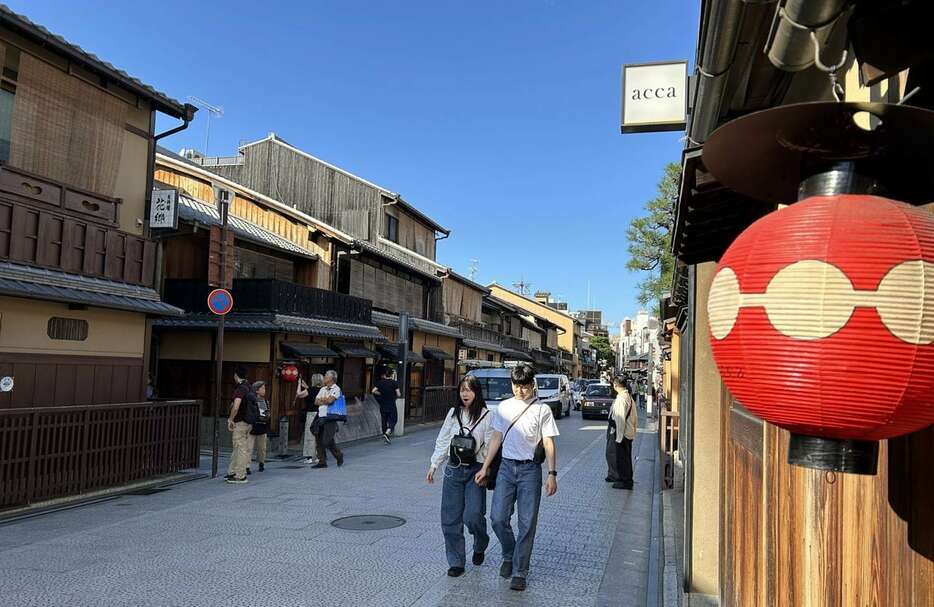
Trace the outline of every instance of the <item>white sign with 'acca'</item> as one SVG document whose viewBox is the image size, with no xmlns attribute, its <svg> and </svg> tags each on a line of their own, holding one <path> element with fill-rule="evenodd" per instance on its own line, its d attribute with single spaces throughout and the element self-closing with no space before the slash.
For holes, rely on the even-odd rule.
<svg viewBox="0 0 934 607">
<path fill-rule="evenodd" d="M 624 65 L 622 69 L 622 96 L 621 133 L 629 133 L 684 130 L 686 126 L 688 89 L 687 61 Z"/>
</svg>

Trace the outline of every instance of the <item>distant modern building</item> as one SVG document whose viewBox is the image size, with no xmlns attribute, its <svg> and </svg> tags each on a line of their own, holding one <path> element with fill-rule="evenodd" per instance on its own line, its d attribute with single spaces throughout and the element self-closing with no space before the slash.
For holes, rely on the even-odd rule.
<svg viewBox="0 0 934 607">
<path fill-rule="evenodd" d="M 661 349 L 659 339 L 659 321 L 644 310 L 638 312 L 635 319 L 626 318 L 620 324 L 620 332 L 617 361 L 617 365 L 620 370 L 641 376 L 646 382 L 645 387 L 647 394 L 651 394 L 651 386 L 659 386 L 661 379 Z"/>
<path fill-rule="evenodd" d="M 603 321 L 603 314 L 601 310 L 584 310 L 576 313 L 576 316 L 584 323 L 584 327 L 586 331 L 596 337 L 609 337 L 609 332 L 608 328 Z"/>
</svg>

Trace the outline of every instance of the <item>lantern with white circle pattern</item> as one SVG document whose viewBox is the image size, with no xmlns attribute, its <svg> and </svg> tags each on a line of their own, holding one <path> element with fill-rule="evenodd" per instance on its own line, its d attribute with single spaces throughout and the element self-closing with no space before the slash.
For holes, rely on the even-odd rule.
<svg viewBox="0 0 934 607">
<path fill-rule="evenodd" d="M 875 451 L 870 467 L 851 469 L 821 462 L 821 444 L 858 452 L 868 444 L 922 429 L 934 422 L 934 218 L 930 211 L 878 196 L 844 194 L 810 197 L 759 219 L 738 237 L 719 260 L 707 306 L 711 347 L 723 380 L 737 400 L 751 412 L 793 433 L 791 450 L 817 447 L 811 461 L 793 462 L 812 467 L 875 473 Z"/>
</svg>

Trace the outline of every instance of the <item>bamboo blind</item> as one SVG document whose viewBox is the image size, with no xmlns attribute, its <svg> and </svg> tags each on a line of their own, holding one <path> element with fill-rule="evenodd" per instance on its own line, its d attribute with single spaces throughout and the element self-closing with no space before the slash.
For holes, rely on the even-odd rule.
<svg viewBox="0 0 934 607">
<path fill-rule="evenodd" d="M 128 108 L 123 101 L 26 53 L 22 52 L 13 119 L 10 163 L 14 166 L 81 188 L 106 195 L 114 195 L 122 152 Z"/>
</svg>

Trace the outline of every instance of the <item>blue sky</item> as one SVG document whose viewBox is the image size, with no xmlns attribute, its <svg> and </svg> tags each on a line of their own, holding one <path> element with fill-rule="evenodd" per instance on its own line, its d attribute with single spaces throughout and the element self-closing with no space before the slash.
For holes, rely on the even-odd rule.
<svg viewBox="0 0 934 607">
<path fill-rule="evenodd" d="M 700 2 L 669 0 L 467 2 L 463 1 L 197 2 L 168 0 L 152 3 L 28 0 L 8 0 L 8 6 L 183 102 L 191 94 L 224 108 L 224 117 L 211 121 L 209 154 L 233 155 L 239 142 L 258 139 L 272 131 L 306 151 L 400 194 L 454 232 L 439 244 L 439 261 L 466 275 L 474 258 L 479 262 L 478 281 L 509 285 L 521 279 L 568 301 L 573 309 L 586 307 L 589 282 L 592 302 L 613 322 L 636 313 L 636 275 L 626 272 L 626 226 L 653 194 L 664 163 L 680 159 L 680 133 L 619 134 L 620 64 L 673 59 L 693 60 Z M 205 147 L 205 111 L 187 131 L 163 141 L 169 148 Z"/>
</svg>

